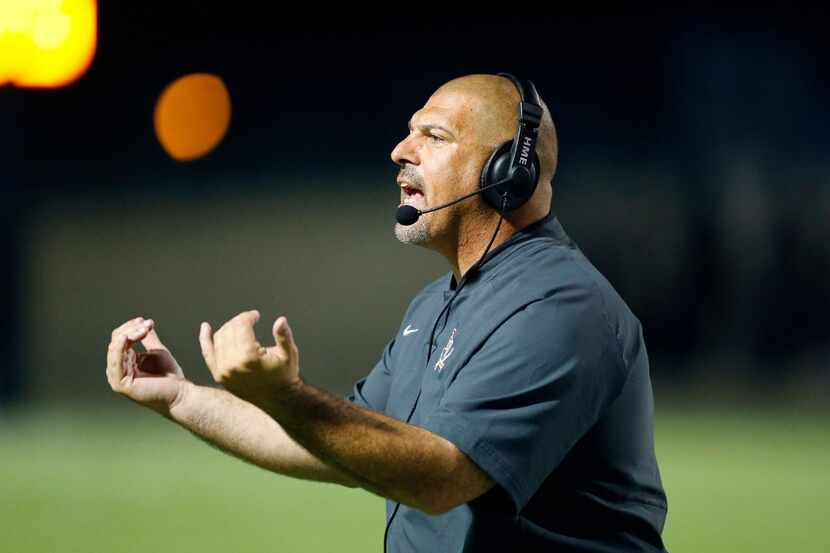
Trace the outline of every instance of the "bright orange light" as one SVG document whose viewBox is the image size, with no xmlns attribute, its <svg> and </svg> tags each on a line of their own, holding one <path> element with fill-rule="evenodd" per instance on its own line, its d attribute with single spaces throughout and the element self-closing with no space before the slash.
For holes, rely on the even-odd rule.
<svg viewBox="0 0 830 553">
<path fill-rule="evenodd" d="M 188 161 L 205 155 L 215 148 L 223 138 L 229 126 L 231 111 L 230 96 L 222 80 L 215 75 L 203 73 L 194 73 L 182 77 L 174 81 L 163 90 L 156 104 L 154 115 L 154 127 L 159 141 L 170 156 L 179 161 Z"/>
<path fill-rule="evenodd" d="M 97 9 L 95 0 L 0 0 L 0 85 L 10 82 L 21 87 L 59 87 L 78 79 L 89 67 L 95 52 L 97 37 Z"/>
</svg>

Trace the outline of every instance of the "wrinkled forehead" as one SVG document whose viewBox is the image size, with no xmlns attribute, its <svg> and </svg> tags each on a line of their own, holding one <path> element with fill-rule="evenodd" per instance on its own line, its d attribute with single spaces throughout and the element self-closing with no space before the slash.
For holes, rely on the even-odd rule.
<svg viewBox="0 0 830 553">
<path fill-rule="evenodd" d="M 478 120 L 478 116 L 481 100 L 469 94 L 452 91 L 443 91 L 439 90 L 430 97 L 422 108 L 413 114 L 412 121 L 413 125 L 429 125 L 433 124 L 445 126 L 459 138 L 469 133 L 474 133 L 478 130 L 475 124 Z"/>
<path fill-rule="evenodd" d="M 411 122 L 413 126 L 424 125 L 439 125 L 447 128 L 460 140 L 468 140 L 488 144 L 503 140 L 505 133 L 509 136 L 513 131 L 515 117 L 513 107 L 505 103 L 486 100 L 482 95 L 451 89 L 439 89 L 429 98 L 424 106 L 413 115 Z"/>
</svg>

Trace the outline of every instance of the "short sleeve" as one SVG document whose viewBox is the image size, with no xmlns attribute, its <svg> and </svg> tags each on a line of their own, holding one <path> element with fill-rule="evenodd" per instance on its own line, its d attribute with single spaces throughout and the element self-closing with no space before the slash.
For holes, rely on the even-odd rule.
<svg viewBox="0 0 830 553">
<path fill-rule="evenodd" d="M 610 331 L 601 299 L 586 289 L 574 289 L 532 302 L 511 316 L 494 331 L 449 385 L 438 407 L 424 421 L 424 427 L 454 443 L 507 492 L 519 513 L 550 473 L 557 467 L 573 446 L 597 420 L 603 408 L 619 393 L 624 377 L 614 336 Z"/>
<path fill-rule="evenodd" d="M 343 398 L 362 407 L 383 413 L 386 407 L 392 377 L 391 370 L 391 357 L 395 340 L 393 339 L 386 346 L 380 359 L 368 375 L 357 381 L 353 386 L 352 391 Z"/>
</svg>

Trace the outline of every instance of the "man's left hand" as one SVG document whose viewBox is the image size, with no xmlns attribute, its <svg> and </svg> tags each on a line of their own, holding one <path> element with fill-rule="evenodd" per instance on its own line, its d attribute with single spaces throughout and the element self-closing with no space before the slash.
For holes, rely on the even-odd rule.
<svg viewBox="0 0 830 553">
<path fill-rule="evenodd" d="M 240 313 L 226 323 L 214 333 L 207 322 L 203 322 L 200 329 L 199 339 L 204 359 L 215 381 L 239 397 L 260 405 L 262 401 L 274 400 L 300 382 L 299 373 L 299 353 L 286 318 L 282 316 L 277 318 L 272 327 L 275 345 L 266 348 L 257 341 L 253 326 L 261 319 L 259 311 L 253 310 Z"/>
</svg>

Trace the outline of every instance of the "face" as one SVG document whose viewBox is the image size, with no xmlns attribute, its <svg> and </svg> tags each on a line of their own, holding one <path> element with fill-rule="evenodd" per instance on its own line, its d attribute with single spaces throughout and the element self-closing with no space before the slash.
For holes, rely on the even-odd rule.
<svg viewBox="0 0 830 553">
<path fill-rule="evenodd" d="M 425 106 L 414 114 L 409 123 L 409 134 L 391 151 L 391 158 L 400 168 L 397 180 L 401 195 L 401 204 L 409 204 L 421 210 L 448 202 L 475 190 L 478 186 L 481 169 L 492 149 L 481 145 L 475 126 L 476 99 L 460 92 L 443 92 L 439 90 L 428 101 Z M 482 209 L 482 201 L 477 195 L 455 205 L 421 216 L 415 224 L 409 226 L 395 225 L 395 236 L 402 242 L 437 247 L 446 242 L 456 240 L 459 222 L 464 216 Z"/>
</svg>

